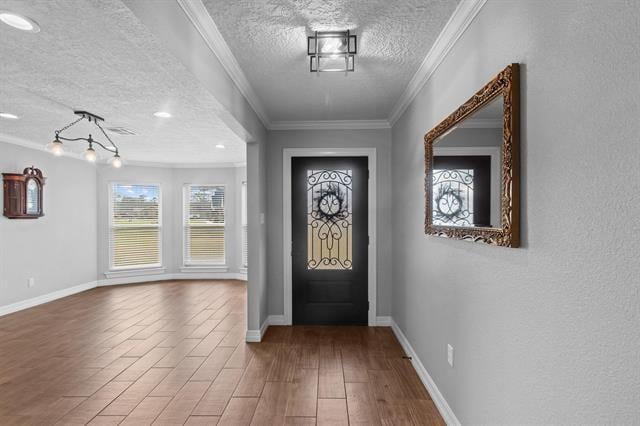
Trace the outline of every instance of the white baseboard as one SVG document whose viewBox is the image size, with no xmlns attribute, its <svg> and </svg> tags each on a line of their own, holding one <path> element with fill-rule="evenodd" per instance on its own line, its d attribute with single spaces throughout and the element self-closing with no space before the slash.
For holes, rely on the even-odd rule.
<svg viewBox="0 0 640 426">
<path fill-rule="evenodd" d="M 247 330 L 246 335 L 246 342 L 259 342 L 261 341 L 269 326 L 273 325 L 276 326 L 287 325 L 285 320 L 284 315 L 269 315 L 266 319 L 261 326 L 259 330 Z"/>
<path fill-rule="evenodd" d="M 256 343 L 261 342 L 263 337 L 267 330 L 269 326 L 269 321 L 270 317 L 267 317 L 265 321 L 262 324 L 259 330 L 247 330 L 246 335 L 246 342 L 251 342 Z"/>
<path fill-rule="evenodd" d="M 453 411 L 429 374 L 406 337 L 400 328 L 391 317 L 390 319 L 392 329 L 407 355 L 411 357 L 411 362 L 419 377 L 429 393 L 433 401 L 447 425 L 452 426 L 458 426 L 461 424 L 458 420 Z"/>
<path fill-rule="evenodd" d="M 271 315 L 267 317 L 267 322 L 269 326 L 271 325 L 278 326 L 287 325 L 285 321 L 284 315 Z"/>
<path fill-rule="evenodd" d="M 0 316 L 2 316 L 39 305 L 65 297 L 97 287 L 97 282 L 95 281 L 90 282 L 78 285 L 39 296 L 0 307 Z"/>
<path fill-rule="evenodd" d="M 97 287 L 158 281 L 187 279 L 223 279 L 246 280 L 246 275 L 238 273 L 178 273 L 174 274 L 155 274 L 124 277 L 112 278 L 89 282 L 53 292 L 4 306 L 0 306 L 0 316 L 2 316 L 33 307 Z"/>
<path fill-rule="evenodd" d="M 248 342 L 253 343 L 257 343 L 261 341 L 261 331 L 259 330 L 247 330 L 246 335 L 245 341 Z"/>
<path fill-rule="evenodd" d="M 124 277 L 102 279 L 98 281 L 98 287 L 105 286 L 132 284 L 159 281 L 170 280 L 172 275 L 173 274 L 152 274 L 148 275 L 144 275 Z"/>
<path fill-rule="evenodd" d="M 170 279 L 179 280 L 188 280 L 192 279 L 196 280 L 200 279 L 205 280 L 246 280 L 246 275 L 238 273 L 232 272 L 181 272 L 172 274 Z"/>
<path fill-rule="evenodd" d="M 261 326 L 260 330 L 247 330 L 246 335 L 246 342 L 260 342 L 265 333 L 269 326 L 281 326 L 288 325 L 285 319 L 284 315 L 269 315 L 266 319 Z M 383 326 L 388 327 L 392 326 L 393 321 L 391 316 L 380 316 L 376 318 L 376 326 Z"/>
<path fill-rule="evenodd" d="M 393 322 L 392 317 L 388 316 L 377 316 L 376 319 L 376 326 L 383 327 L 391 327 Z"/>
<path fill-rule="evenodd" d="M 237 280 L 246 280 L 246 274 L 223 272 L 182 272 L 170 274 L 168 273 L 162 274 L 158 274 L 123 277 L 102 279 L 98 281 L 98 286 L 105 286 L 140 283 L 157 281 L 176 280 L 217 280 L 215 279 L 224 280 L 232 279 Z"/>
</svg>

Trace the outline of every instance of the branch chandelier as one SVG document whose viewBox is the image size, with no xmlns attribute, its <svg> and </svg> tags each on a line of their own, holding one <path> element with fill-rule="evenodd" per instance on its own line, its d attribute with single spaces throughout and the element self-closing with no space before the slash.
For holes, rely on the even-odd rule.
<svg viewBox="0 0 640 426">
<path fill-rule="evenodd" d="M 357 36 L 348 31 L 332 31 L 320 32 L 316 31 L 313 36 L 308 36 L 308 55 L 310 58 L 310 72 L 354 72 L 354 59 L 357 52 Z"/>
<path fill-rule="evenodd" d="M 101 117 L 86 111 L 73 111 L 79 118 L 58 130 L 55 130 L 55 139 L 47 145 L 47 149 L 56 156 L 63 156 L 64 150 L 62 141 L 72 142 L 77 141 L 84 141 L 88 143 L 88 147 L 83 155 L 86 160 L 93 163 L 97 162 L 97 155 L 93 145 L 96 145 L 114 155 L 109 161 L 110 165 L 116 168 L 122 167 L 123 163 L 119 153 L 119 149 L 107 134 L 99 123 L 105 120 Z M 69 138 L 61 136 L 61 133 L 85 119 L 90 122 L 93 122 L 104 136 L 110 145 L 104 144 L 92 138 L 91 134 L 86 138 L 79 137 L 77 138 Z"/>
</svg>

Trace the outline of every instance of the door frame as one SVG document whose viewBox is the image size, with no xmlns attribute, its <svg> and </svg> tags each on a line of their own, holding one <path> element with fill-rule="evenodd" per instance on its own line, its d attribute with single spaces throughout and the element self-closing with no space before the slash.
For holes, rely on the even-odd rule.
<svg viewBox="0 0 640 426">
<path fill-rule="evenodd" d="M 369 237 L 368 256 L 368 298 L 369 302 L 368 321 L 369 326 L 376 326 L 377 257 L 376 240 L 377 217 L 376 166 L 376 148 L 284 148 L 283 153 L 283 249 L 284 268 L 283 272 L 284 282 L 284 325 L 292 325 L 292 225 L 291 208 L 292 187 L 291 180 L 291 163 L 293 157 L 342 157 L 359 156 L 368 158 L 369 177 L 368 184 L 368 233 Z"/>
</svg>

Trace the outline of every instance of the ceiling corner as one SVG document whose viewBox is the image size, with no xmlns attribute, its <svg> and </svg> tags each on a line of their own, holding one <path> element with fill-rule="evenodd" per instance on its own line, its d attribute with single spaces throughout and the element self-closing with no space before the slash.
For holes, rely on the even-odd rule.
<svg viewBox="0 0 640 426">
<path fill-rule="evenodd" d="M 220 61 L 234 83 L 250 105 L 265 127 L 268 129 L 271 123 L 262 104 L 257 96 L 228 45 L 221 34 L 212 18 L 201 0 L 175 0 L 179 5 L 200 34 L 207 45 Z"/>
<path fill-rule="evenodd" d="M 487 0 L 461 0 L 450 18 L 436 40 L 422 63 L 410 81 L 407 87 L 391 111 L 388 120 L 391 126 L 399 119 L 437 68 L 483 7 Z"/>
</svg>

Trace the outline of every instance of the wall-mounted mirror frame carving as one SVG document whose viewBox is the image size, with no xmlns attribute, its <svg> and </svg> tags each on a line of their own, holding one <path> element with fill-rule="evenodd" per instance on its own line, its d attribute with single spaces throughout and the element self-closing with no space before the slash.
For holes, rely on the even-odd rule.
<svg viewBox="0 0 640 426">
<path fill-rule="evenodd" d="M 451 114 L 426 134 L 424 138 L 425 158 L 425 234 L 480 242 L 507 247 L 518 247 L 520 243 L 520 175 L 519 132 L 520 99 L 519 92 L 519 64 L 515 63 L 509 65 Z M 437 139 L 450 131 L 462 121 L 499 96 L 503 96 L 502 134 L 500 192 L 500 227 L 462 227 L 438 225 L 433 224 L 432 188 L 433 172 L 433 146 Z"/>
</svg>

